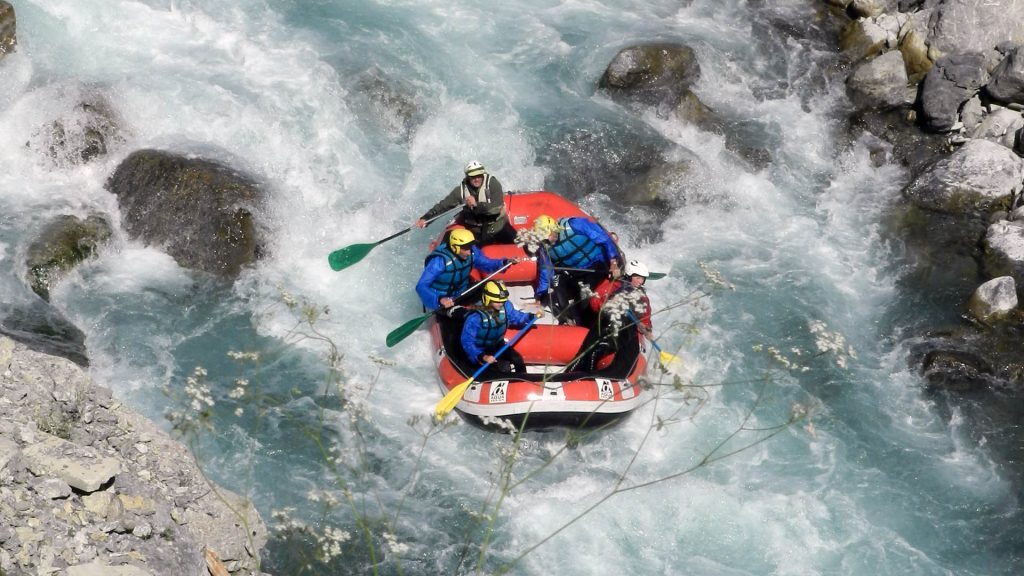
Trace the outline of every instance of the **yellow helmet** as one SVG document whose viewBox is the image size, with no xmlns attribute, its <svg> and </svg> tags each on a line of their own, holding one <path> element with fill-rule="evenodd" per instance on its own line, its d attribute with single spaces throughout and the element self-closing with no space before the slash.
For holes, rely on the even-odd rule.
<svg viewBox="0 0 1024 576">
<path fill-rule="evenodd" d="M 505 303 L 509 298 L 509 293 L 503 281 L 488 281 L 484 286 L 483 290 L 482 301 L 485 307 L 489 307 L 492 303 L 496 302 Z"/>
<path fill-rule="evenodd" d="M 548 215 L 544 214 L 537 217 L 533 226 L 534 230 L 542 234 L 547 235 L 561 231 L 561 228 L 555 219 Z"/>
<path fill-rule="evenodd" d="M 459 249 L 463 247 L 469 247 L 476 242 L 475 237 L 469 229 L 453 229 L 449 236 L 449 247 L 453 253 L 458 253 Z"/>
</svg>

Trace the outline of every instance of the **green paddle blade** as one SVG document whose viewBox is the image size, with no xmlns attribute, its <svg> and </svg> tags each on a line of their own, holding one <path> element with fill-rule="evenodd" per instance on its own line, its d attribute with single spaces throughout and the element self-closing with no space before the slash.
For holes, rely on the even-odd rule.
<svg viewBox="0 0 1024 576">
<path fill-rule="evenodd" d="M 667 275 L 666 273 L 656 272 L 650 272 L 648 278 L 650 280 L 657 280 L 663 278 Z"/>
<path fill-rule="evenodd" d="M 433 311 L 408 321 L 392 331 L 386 337 L 386 343 L 387 347 L 392 347 L 417 330 L 420 325 L 433 315 Z"/>
<path fill-rule="evenodd" d="M 329 254 L 328 259 L 331 267 L 335 272 L 359 262 L 379 243 L 365 243 L 363 244 L 353 244 L 335 251 Z"/>
</svg>

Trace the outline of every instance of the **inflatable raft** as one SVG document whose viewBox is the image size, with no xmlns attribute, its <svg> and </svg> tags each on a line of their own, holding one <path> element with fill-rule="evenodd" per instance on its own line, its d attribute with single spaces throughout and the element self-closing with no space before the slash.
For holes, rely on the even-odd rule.
<svg viewBox="0 0 1024 576">
<path fill-rule="evenodd" d="M 499 419 L 507 420 L 517 427 L 524 423 L 529 428 L 556 426 L 595 426 L 607 424 L 628 414 L 643 402 L 644 392 L 638 381 L 646 370 L 646 342 L 636 329 L 629 328 L 620 340 L 618 351 L 601 358 L 591 372 L 574 371 L 574 362 L 588 333 L 588 327 L 560 324 L 548 308 L 543 315 L 514 346 L 527 363 L 527 373 L 472 381 L 456 408 L 468 421 L 493 428 Z M 430 331 L 443 395 L 470 378 L 478 366 L 470 363 L 463 352 L 460 342 L 461 322 L 435 316 L 430 321 Z M 549 191 L 511 193 L 505 196 L 510 223 L 518 230 L 531 227 L 537 216 L 547 214 L 556 219 L 564 217 L 583 217 L 594 220 L 573 203 Z M 494 277 L 507 283 L 512 304 L 527 312 L 537 311 L 533 288 L 537 279 L 537 266 L 520 247 L 513 245 L 486 245 L 481 250 L 492 259 L 518 257 L 524 259 Z M 431 245 L 431 250 L 443 240 L 451 229 L 459 227 L 453 223 Z M 509 329 L 505 336 L 508 341 L 515 337 L 517 330 Z"/>
</svg>

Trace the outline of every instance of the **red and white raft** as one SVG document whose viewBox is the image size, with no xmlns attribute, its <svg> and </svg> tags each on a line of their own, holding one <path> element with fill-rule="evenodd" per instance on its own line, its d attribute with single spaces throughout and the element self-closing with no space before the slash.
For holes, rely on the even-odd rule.
<svg viewBox="0 0 1024 576">
<path fill-rule="evenodd" d="M 646 341 L 634 330 L 637 345 L 622 347 L 617 354 L 604 357 L 593 372 L 567 371 L 578 352 L 589 329 L 584 326 L 560 325 L 547 309 L 544 316 L 513 347 L 523 356 L 527 366 L 527 374 L 475 380 L 455 408 L 471 422 L 494 428 L 497 419 L 505 419 L 518 427 L 524 422 L 528 428 L 555 426 L 598 426 L 622 418 L 640 405 L 645 393 L 637 380 L 646 372 Z M 430 330 L 443 394 L 470 378 L 477 367 L 466 361 L 459 342 L 460 325 L 431 319 Z M 535 218 L 544 213 L 557 219 L 564 217 L 591 217 L 570 201 L 550 191 L 510 193 L 505 197 L 510 222 L 516 230 L 532 227 Z M 481 250 L 491 258 L 525 258 L 494 278 L 506 281 L 513 304 L 527 313 L 536 309 L 533 299 L 537 273 L 536 262 L 528 259 L 523 249 L 514 245 L 486 245 Z M 432 250 L 457 225 L 452 224 L 431 245 Z M 506 334 L 506 340 L 513 338 L 518 330 L 510 329 Z"/>
</svg>

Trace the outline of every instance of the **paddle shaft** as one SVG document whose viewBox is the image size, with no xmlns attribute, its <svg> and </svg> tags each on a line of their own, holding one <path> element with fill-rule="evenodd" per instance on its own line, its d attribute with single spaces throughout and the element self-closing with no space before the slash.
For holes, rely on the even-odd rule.
<svg viewBox="0 0 1024 576">
<path fill-rule="evenodd" d="M 386 343 L 388 347 L 392 347 L 403 340 L 412 333 L 424 322 L 440 310 L 444 310 L 444 308 L 438 308 L 421 316 L 408 321 L 390 332 L 386 337 Z M 501 267 L 461 293 L 452 299 L 456 302 L 499 273 L 511 266 L 514 262 L 509 262 Z"/>
<path fill-rule="evenodd" d="M 510 340 L 503 345 L 493 356 L 496 362 L 498 357 L 517 342 L 534 324 L 540 317 L 535 315 L 533 319 Z M 472 381 L 476 379 L 492 362 L 486 362 L 476 370 L 469 380 Z"/>
<path fill-rule="evenodd" d="M 398 237 L 412 230 L 415 226 L 411 226 L 383 239 L 382 239 L 374 243 L 378 245 Z M 450 209 L 434 217 L 425 220 L 425 225 L 428 225 L 436 220 L 445 216 L 462 207 L 461 205 Z"/>
</svg>

